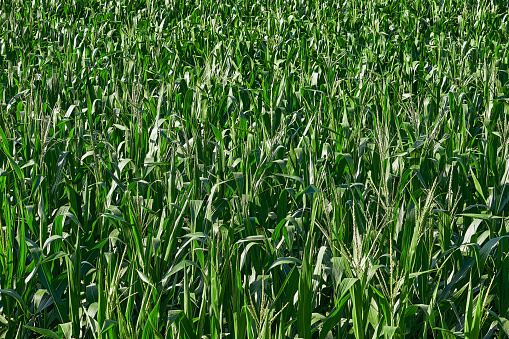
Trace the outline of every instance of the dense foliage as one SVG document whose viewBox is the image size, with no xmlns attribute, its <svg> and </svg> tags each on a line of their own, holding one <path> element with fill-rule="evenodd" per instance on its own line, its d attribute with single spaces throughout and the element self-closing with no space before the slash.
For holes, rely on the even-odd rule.
<svg viewBox="0 0 509 339">
<path fill-rule="evenodd" d="M 488 0 L 271 0 L 124 0 L 0 0 L 0 338 L 268 338 L 506 338 L 509 334 L 509 156 L 508 6 L 504 1 Z"/>
</svg>

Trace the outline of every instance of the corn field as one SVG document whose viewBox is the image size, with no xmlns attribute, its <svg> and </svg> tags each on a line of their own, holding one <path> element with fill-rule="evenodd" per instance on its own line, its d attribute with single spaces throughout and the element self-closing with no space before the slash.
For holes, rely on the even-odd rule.
<svg viewBox="0 0 509 339">
<path fill-rule="evenodd" d="M 380 338 L 509 338 L 509 8 L 507 2 L 492 0 L 99 0 L 0 0 L 0 338 L 110 339 L 213 338 L 281 339 Z"/>
</svg>

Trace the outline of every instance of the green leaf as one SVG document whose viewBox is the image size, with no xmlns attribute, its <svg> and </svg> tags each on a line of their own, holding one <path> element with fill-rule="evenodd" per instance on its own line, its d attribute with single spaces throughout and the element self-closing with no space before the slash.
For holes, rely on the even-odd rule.
<svg viewBox="0 0 509 339">
<path fill-rule="evenodd" d="M 484 202 L 486 203 L 486 199 L 483 192 L 482 187 L 479 182 L 472 169 L 471 167 L 470 170 L 470 171 L 472 178 L 473 179 L 476 190 L 481 196 Z"/>
<path fill-rule="evenodd" d="M 18 302 L 25 313 L 28 308 L 27 305 L 25 303 L 22 298 L 15 290 L 9 289 L 0 289 L 0 293 L 3 293 L 12 297 L 18 301 Z"/>
<path fill-rule="evenodd" d="M 100 332 L 101 335 L 105 333 L 114 327 L 117 323 L 117 321 L 106 319 L 104 322 L 103 326 Z"/>
<path fill-rule="evenodd" d="M 61 324 L 59 324 L 59 326 L 63 334 L 65 339 L 71 339 L 72 335 L 72 330 L 73 330 L 71 321 L 67 323 Z"/>
<path fill-rule="evenodd" d="M 57 339 L 63 339 L 59 335 L 52 331 L 47 329 L 29 326 L 25 325 L 24 327 L 25 327 L 35 332 L 45 336 L 46 337 Z"/>
<path fill-rule="evenodd" d="M 300 177 L 299 176 L 283 174 L 279 173 L 275 173 L 274 175 L 284 177 L 290 179 L 295 180 L 303 184 L 303 185 L 305 184 L 304 180 Z"/>
<path fill-rule="evenodd" d="M 301 265 L 302 263 L 303 262 L 299 259 L 291 257 L 284 257 L 278 259 L 270 266 L 268 270 L 270 271 L 271 270 L 275 267 L 285 264 L 294 264 Z"/>
</svg>

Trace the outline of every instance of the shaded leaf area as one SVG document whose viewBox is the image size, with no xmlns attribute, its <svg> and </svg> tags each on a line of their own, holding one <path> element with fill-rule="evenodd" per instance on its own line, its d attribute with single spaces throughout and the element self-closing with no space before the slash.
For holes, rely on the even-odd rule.
<svg viewBox="0 0 509 339">
<path fill-rule="evenodd" d="M 508 257 L 509 165 L 508 6 L 498 1 L 445 0 L 393 1 L 240 1 L 66 0 L 42 1 L 0 0 L 0 337 L 5 338 L 340 338 L 506 338 L 509 334 L 509 261 Z"/>
</svg>

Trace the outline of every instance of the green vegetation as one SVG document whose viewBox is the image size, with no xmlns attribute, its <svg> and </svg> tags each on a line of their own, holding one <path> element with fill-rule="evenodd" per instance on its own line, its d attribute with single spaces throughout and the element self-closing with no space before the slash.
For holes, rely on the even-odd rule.
<svg viewBox="0 0 509 339">
<path fill-rule="evenodd" d="M 508 6 L 504 1 L 450 0 L 302 0 L 298 1 L 232 0 L 216 1 L 196 0 L 0 0 L 0 338 L 322 338 L 507 338 L 509 334 L 509 98 Z"/>
</svg>

